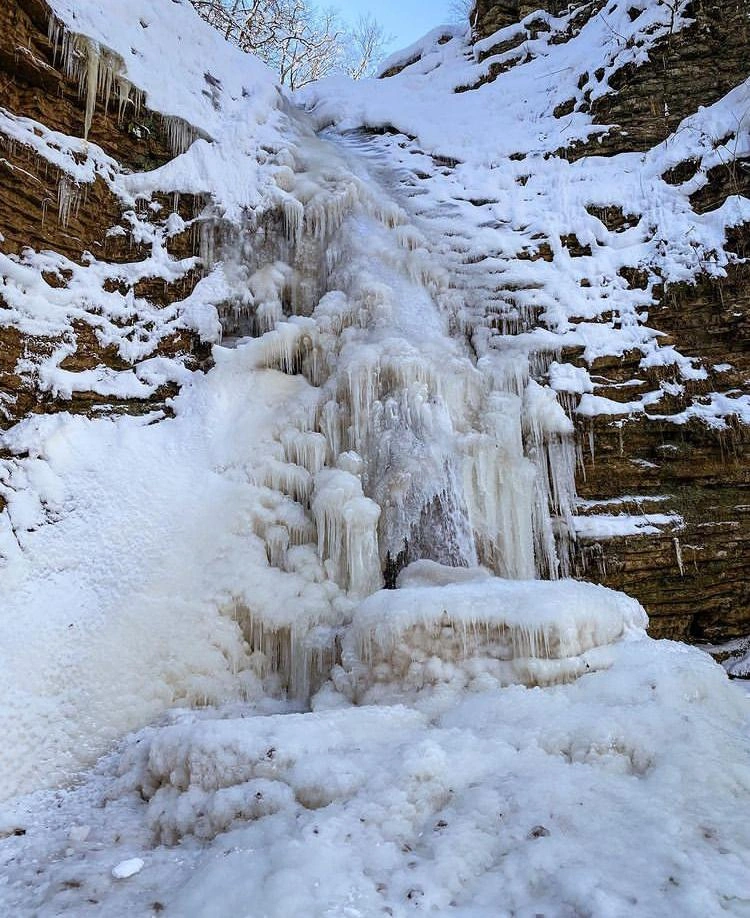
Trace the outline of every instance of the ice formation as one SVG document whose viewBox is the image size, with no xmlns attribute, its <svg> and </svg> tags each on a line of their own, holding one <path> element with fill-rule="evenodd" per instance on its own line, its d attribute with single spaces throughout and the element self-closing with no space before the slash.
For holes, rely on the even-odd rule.
<svg viewBox="0 0 750 918">
<path fill-rule="evenodd" d="M 460 138 L 477 138 L 477 100 L 461 100 L 455 86 L 493 64 L 469 60 L 456 30 L 428 35 L 406 80 L 435 87 L 413 107 L 386 83 L 313 87 L 304 98 L 314 117 L 293 107 L 258 63 L 231 50 L 181 2 L 134 0 L 112 17 L 91 0 L 53 0 L 52 37 L 86 99 L 86 135 L 116 91 L 119 113 L 145 104 L 162 113 L 177 157 L 151 174 L 126 174 L 95 145 L 62 138 L 0 112 L 12 135 L 61 169 L 60 217 L 75 209 L 77 188 L 101 176 L 127 206 L 128 232 L 151 251 L 145 262 L 75 264 L 50 252 L 0 258 L 3 297 L 20 328 L 65 336 L 89 296 L 97 295 L 97 336 L 135 360 L 160 336 L 188 327 L 213 343 L 213 367 L 203 375 L 165 358 L 140 361 L 134 371 L 73 374 L 62 368 L 69 340 L 41 364 L 19 368 L 38 375 L 42 391 L 145 394 L 169 379 L 182 386 L 165 411 L 139 417 L 33 416 L 3 435 L 0 474 L 2 575 L 11 595 L 0 622 L 3 734 L 0 767 L 7 795 L 67 782 L 129 731 L 141 728 L 53 807 L 45 794 L 15 801 L 0 828 L 7 879 L 0 892 L 7 914 L 56 914 L 91 897 L 112 917 L 165 898 L 175 915 L 260 914 L 272 916 L 408 914 L 415 908 L 469 916 L 506 914 L 711 914 L 747 906 L 748 826 L 736 803 L 750 795 L 746 700 L 701 652 L 648 640 L 642 607 L 621 594 L 567 579 L 569 541 L 585 527 L 680 527 L 674 514 L 577 516 L 573 429 L 565 394 L 581 393 L 580 413 L 602 409 L 587 371 L 560 364 L 560 349 L 573 342 L 595 354 L 641 347 L 645 360 L 677 363 L 685 375 L 697 370 L 637 318 L 640 293 L 623 295 L 626 319 L 616 328 L 570 322 L 569 301 L 593 317 L 610 306 L 608 284 L 580 285 L 593 263 L 554 275 L 537 263 L 533 283 L 516 253 L 535 244 L 542 220 L 565 220 L 559 187 L 589 203 L 613 182 L 605 162 L 562 183 L 572 164 L 543 155 L 559 141 L 512 105 L 538 172 L 520 160 L 495 160 L 520 138 L 497 130 L 471 151 Z M 200 267 L 204 276 L 188 298 L 161 311 L 107 281 L 175 280 Z M 145 214 L 155 191 L 196 195 L 195 219 Z M 202 257 L 179 261 L 168 255 L 166 241 L 186 229 L 201 233 Z M 694 231 L 705 249 L 737 212 L 707 216 Z M 456 122 L 447 138 L 430 126 L 445 95 Z M 154 77 L 165 52 L 181 77 L 173 92 Z M 359 129 L 386 123 L 414 134 L 372 138 Z M 173 49 L 177 26 L 195 42 L 189 61 Z M 665 273 L 687 272 L 692 253 L 664 258 Z M 634 173 L 626 173 L 623 191 L 649 209 Z M 549 107 L 549 84 L 539 82 L 526 105 Z M 69 272 L 67 287 L 44 285 L 44 271 Z M 663 149 L 645 171 L 653 177 L 672 153 Z M 655 33 L 665 27 L 658 3 L 648 14 Z M 594 245 L 602 227 L 573 227 Z M 647 245 L 646 220 L 627 231 Z M 581 115 L 570 128 L 583 136 L 592 128 Z M 675 202 L 675 236 L 687 217 Z M 606 882 L 590 865 L 606 859 Z M 39 864 L 31 892 L 27 864 Z M 701 408 L 722 418 L 715 399 Z"/>
<path fill-rule="evenodd" d="M 343 641 L 341 668 L 334 671 L 334 685 L 358 704 L 411 699 L 430 686 L 455 692 L 508 684 L 547 685 L 568 681 L 611 664 L 612 656 L 605 648 L 645 628 L 646 618 L 638 602 L 604 588 L 570 581 L 533 583 L 496 579 L 485 569 L 450 568 L 428 561 L 417 561 L 401 572 L 397 590 L 375 593 L 358 606 Z"/>
</svg>

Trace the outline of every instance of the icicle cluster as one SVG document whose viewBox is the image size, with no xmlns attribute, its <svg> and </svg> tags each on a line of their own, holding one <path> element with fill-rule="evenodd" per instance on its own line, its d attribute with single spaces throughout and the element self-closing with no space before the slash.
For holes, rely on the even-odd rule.
<svg viewBox="0 0 750 918">
<path fill-rule="evenodd" d="M 504 353 L 479 349 L 478 361 L 453 332 L 460 323 L 460 295 L 449 272 L 431 253 L 428 239 L 369 173 L 360 169 L 333 146 L 302 129 L 296 146 L 275 152 L 277 211 L 249 217 L 245 226 L 222 240 L 219 252 L 233 297 L 221 312 L 226 334 L 248 353 L 248 366 L 304 377 L 312 388 L 311 400 L 276 431 L 278 451 L 258 465 L 253 480 L 278 495 L 259 531 L 271 568 L 299 570 L 334 583 L 354 600 L 370 595 L 410 562 L 426 558 L 455 568 L 476 569 L 478 563 L 507 578 L 557 577 L 566 572 L 566 543 L 574 493 L 572 427 L 552 390 L 537 383 L 550 361 L 511 347 Z M 310 686 L 311 677 L 300 675 L 311 662 L 303 643 L 285 624 L 269 622 L 253 612 L 252 647 L 274 643 L 271 653 L 285 686 Z M 538 642 L 533 645 L 544 656 L 549 648 Z M 328 630 L 329 654 L 336 632 Z M 524 645 L 525 658 L 536 652 Z M 519 638 L 510 643 L 520 653 Z"/>
<path fill-rule="evenodd" d="M 87 139 L 92 126 L 97 102 L 101 102 L 105 113 L 109 112 L 111 103 L 116 102 L 118 122 L 126 118 L 137 119 L 144 104 L 144 94 L 129 81 L 125 74 L 125 64 L 121 57 L 110 49 L 104 48 L 91 38 L 71 32 L 54 16 L 50 16 L 48 29 L 49 39 L 54 49 L 54 61 L 59 63 L 65 75 L 77 81 L 81 98 L 85 100 L 84 129 L 83 137 Z M 175 156 L 185 152 L 201 134 L 181 117 L 163 116 L 162 121 L 169 146 Z"/>
<path fill-rule="evenodd" d="M 110 50 L 101 48 L 98 43 L 87 37 L 71 32 L 52 15 L 49 22 L 49 38 L 54 50 L 55 61 L 59 62 L 66 76 L 78 81 L 80 96 L 85 99 L 84 139 L 88 137 L 98 98 L 102 101 L 106 113 L 114 96 L 116 100 L 119 120 L 128 113 L 137 118 L 143 103 L 143 94 L 126 79 L 124 63 L 120 57 Z"/>
</svg>

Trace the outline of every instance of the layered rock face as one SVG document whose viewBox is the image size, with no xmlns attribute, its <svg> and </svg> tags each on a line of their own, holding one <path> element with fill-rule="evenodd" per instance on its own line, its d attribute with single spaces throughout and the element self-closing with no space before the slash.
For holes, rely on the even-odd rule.
<svg viewBox="0 0 750 918">
<path fill-rule="evenodd" d="M 186 366 L 196 367 L 207 353 L 197 334 L 167 316 L 168 306 L 188 296 L 199 277 L 190 260 L 197 252 L 197 234 L 189 232 L 164 234 L 164 263 L 155 264 L 148 234 L 137 226 L 149 224 L 158 235 L 171 211 L 181 214 L 180 223 L 196 215 L 196 202 L 188 195 L 179 200 L 163 194 L 158 209 L 123 201 L 112 185 L 116 174 L 156 168 L 170 161 L 176 153 L 166 122 L 143 107 L 135 89 L 103 106 L 101 97 L 94 118 L 87 114 L 88 99 L 82 74 L 87 62 L 85 47 L 67 46 L 47 5 L 39 0 L 10 0 L 0 8 L 0 63 L 2 120 L 0 124 L 0 255 L 13 256 L 15 267 L 5 260 L 0 273 L 7 282 L 0 290 L 0 428 L 6 428 L 31 413 L 111 411 L 141 413 L 165 406 L 165 399 L 178 390 L 173 381 L 146 387 L 106 385 L 115 374 L 130 374 L 142 361 L 161 356 L 184 358 Z M 30 322 L 20 290 L 52 301 L 48 322 Z M 44 283 L 31 292 L 17 273 L 33 262 Z M 92 281 L 96 272 L 101 302 L 80 294 L 81 280 Z M 52 367 L 66 373 L 71 386 L 62 386 L 47 373 Z M 112 315 L 104 317 L 103 300 L 120 297 Z M 107 156 L 92 156 L 83 134 Z M 171 278 L 161 269 L 171 262 Z"/>
<path fill-rule="evenodd" d="M 686 639 L 717 639 L 745 634 L 750 627 L 750 469 L 747 426 L 730 417 L 725 425 L 694 418 L 676 426 L 662 416 L 678 416 L 692 401 L 719 392 L 731 400 L 747 392 L 750 369 L 750 268 L 744 260 L 750 251 L 750 227 L 745 223 L 728 232 L 723 246 L 731 261 L 723 277 L 698 275 L 691 283 L 663 284 L 651 264 L 623 273 L 630 287 L 649 291 L 648 324 L 669 336 L 664 339 L 706 372 L 692 381 L 681 380 L 665 406 L 617 409 L 617 414 L 577 420 L 583 459 L 577 477 L 579 495 L 591 502 L 592 512 L 659 514 L 670 510 L 683 518 L 681 529 L 657 534 L 600 539 L 584 534 L 578 541 L 576 572 L 638 596 L 650 614 L 652 635 Z M 609 75 L 603 93 L 590 91 L 605 72 L 579 74 L 579 94 L 554 112 L 562 122 L 574 112 L 589 112 L 607 131 L 585 142 L 574 142 L 557 152 L 572 162 L 587 156 L 646 151 L 673 135 L 685 118 L 739 86 L 750 75 L 750 3 L 744 0 L 722 3 L 697 1 L 673 7 L 688 23 L 660 37 L 643 61 L 627 63 Z M 603 5 L 478 1 L 473 26 L 485 56 L 515 45 L 522 52 L 524 42 L 546 32 L 551 43 L 568 41 Z M 687 187 L 692 208 L 701 215 L 719 210 L 731 196 L 750 196 L 750 160 L 740 149 L 749 125 L 740 119 L 732 136 L 715 139 L 728 142 L 716 165 L 705 167 L 698 156 L 678 162 L 663 176 L 670 184 Z M 587 368 L 600 384 L 596 393 L 626 406 L 641 393 L 675 381 L 665 367 L 643 369 L 640 352 L 594 360 Z M 625 231 L 629 222 L 620 209 L 600 207 L 594 213 L 610 230 Z M 636 23 L 645 6 L 634 3 L 628 17 Z M 555 19 L 564 9 L 575 12 L 560 28 Z M 581 365 L 580 353 L 570 352 L 565 358 Z"/>
<path fill-rule="evenodd" d="M 541 9 L 556 15 L 564 10 L 569 5 L 561 0 L 550 0 L 539 2 L 524 0 L 495 0 L 476 0 L 472 14 L 472 21 L 475 33 L 481 38 L 487 37 L 501 29 L 519 22 L 530 14 Z"/>
<path fill-rule="evenodd" d="M 155 169 L 173 161 L 186 142 L 175 123 L 147 110 L 136 90 L 105 100 L 108 71 L 116 84 L 117 63 L 105 65 L 94 118 L 82 74 L 90 59 L 85 46 L 66 45 L 42 0 L 9 0 L 0 11 L 0 69 L 4 115 L 0 127 L 0 256 L 7 257 L 0 273 L 13 282 L 0 289 L 0 426 L 7 428 L 30 414 L 63 411 L 85 414 L 167 412 L 179 378 L 139 370 L 163 355 L 191 370 L 207 365 L 209 348 L 182 311 L 202 273 L 198 257 L 207 221 L 198 219 L 205 201 L 198 195 L 153 192 L 148 201 L 125 201 L 112 176 Z M 595 412 L 580 411 L 583 392 L 561 388 L 561 398 L 576 423 L 580 453 L 577 482 L 582 518 L 572 564 L 576 575 L 625 590 L 642 601 L 650 615 L 652 634 L 689 639 L 730 637 L 750 632 L 750 599 L 747 574 L 750 539 L 748 431 L 731 407 L 746 394 L 750 368 L 748 334 L 750 230 L 741 222 L 726 233 L 720 248 L 722 267 L 677 282 L 660 276 L 660 266 L 648 254 L 619 268 L 611 308 L 596 320 L 622 330 L 626 321 L 622 301 L 637 302 L 641 320 L 660 333 L 661 348 L 673 347 L 693 369 L 686 374 L 665 363 L 646 365 L 640 350 L 591 357 L 582 346 L 565 347 L 556 358 L 591 375 L 600 404 Z M 600 127 L 587 138 L 575 137 L 544 158 L 579 163 L 587 157 L 649 152 L 666 139 L 678 150 L 682 120 L 741 84 L 748 76 L 749 0 L 716 3 L 694 2 L 675 5 L 673 19 L 652 43 L 636 29 L 651 6 L 633 3 L 628 12 L 634 35 L 623 36 L 607 62 L 579 60 L 572 84 L 576 90 L 553 106 L 559 124 L 585 113 Z M 475 55 L 488 66 L 481 82 L 495 81 L 547 50 L 567 45 L 602 12 L 603 4 L 477 1 L 474 15 Z M 748 125 L 740 121 L 733 129 L 684 157 L 678 151 L 662 177 L 686 196 L 697 218 L 720 212 L 727 202 L 750 193 L 750 158 L 743 151 Z M 591 257 L 593 240 L 539 231 L 513 256 L 545 267 L 580 263 Z M 601 198 L 586 209 L 610 240 L 623 240 L 643 216 Z M 56 303 L 55 320 L 32 323 L 24 313 L 24 264 L 43 280 L 35 294 Z M 79 280 L 98 276 L 98 297 L 80 297 Z M 519 187 L 530 180 L 522 168 L 528 151 L 512 152 Z M 639 534 L 618 534 L 625 515 L 642 520 Z M 503 295 L 520 303 L 522 292 L 511 284 Z M 92 156 L 83 135 L 103 153 Z M 448 158 L 434 162 L 448 170 L 454 163 Z M 471 206 L 487 204 L 475 194 Z"/>
<path fill-rule="evenodd" d="M 607 81 L 609 91 L 592 102 L 591 83 L 604 79 L 604 70 L 592 74 L 580 72 L 581 92 L 562 106 L 558 116 L 563 117 L 573 111 L 592 112 L 595 122 L 612 127 L 604 137 L 598 137 L 594 144 L 577 145 L 563 154 L 569 157 L 648 149 L 674 132 L 682 120 L 702 106 L 711 105 L 746 79 L 750 70 L 747 51 L 750 40 L 750 4 L 745 0 L 731 0 L 721 3 L 709 0 L 692 0 L 686 3 L 665 4 L 676 22 L 678 15 L 690 21 L 686 27 L 671 29 L 648 50 L 648 59 L 638 63 L 630 62 L 610 74 Z M 477 0 L 472 16 L 473 29 L 477 40 L 485 39 L 511 26 L 512 42 L 520 47 L 524 41 L 541 33 L 550 33 L 550 43 L 564 43 L 579 33 L 585 23 L 600 13 L 604 5 L 600 1 L 567 3 L 560 0 L 529 2 L 522 0 Z M 635 2 L 628 11 L 629 18 L 636 24 L 647 6 Z M 495 53 L 499 45 L 510 43 L 505 33 L 495 46 L 483 49 L 482 54 Z M 567 12 L 563 28 L 556 29 L 554 19 Z M 623 36 L 623 45 L 638 46 L 639 42 Z M 740 185 L 747 180 L 740 170 L 736 170 Z"/>
</svg>

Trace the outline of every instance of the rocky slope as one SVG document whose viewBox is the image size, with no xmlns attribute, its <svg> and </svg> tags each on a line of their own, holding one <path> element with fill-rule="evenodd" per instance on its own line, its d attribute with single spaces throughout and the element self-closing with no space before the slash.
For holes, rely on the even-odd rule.
<svg viewBox="0 0 750 918">
<path fill-rule="evenodd" d="M 663 419 L 664 403 L 655 408 L 578 421 L 583 460 L 577 478 L 579 496 L 595 503 L 616 502 L 617 512 L 654 513 L 670 508 L 684 519 L 679 531 L 601 540 L 585 536 L 578 544 L 576 571 L 639 597 L 651 615 L 650 632 L 656 636 L 714 640 L 746 633 L 750 625 L 750 466 L 748 451 L 750 430 L 727 410 L 726 424 L 709 425 L 695 418 L 677 426 Z M 581 92 L 557 108 L 555 115 L 563 120 L 574 111 L 589 112 L 608 132 L 586 143 L 574 143 L 558 151 L 568 159 L 646 150 L 670 137 L 690 114 L 715 102 L 750 76 L 750 5 L 744 0 L 721 4 L 699 1 L 674 6 L 689 24 L 662 36 L 639 64 L 627 63 L 608 77 L 606 92 L 591 102 L 589 73 L 578 73 Z M 731 399 L 747 392 L 750 375 L 750 265 L 744 260 L 750 252 L 750 227 L 747 222 L 726 233 L 725 250 L 733 257 L 720 276 L 697 275 L 688 283 L 664 284 L 648 275 L 654 266 L 645 262 L 624 273 L 628 285 L 648 287 L 651 296 L 648 323 L 666 334 L 679 352 L 694 359 L 707 373 L 670 397 L 666 414 L 677 415 L 709 392 L 724 393 Z M 551 33 L 550 42 L 566 42 L 606 6 L 602 3 L 533 3 L 477 1 L 473 28 L 487 56 L 516 46 L 521 61 L 525 42 L 541 33 Z M 696 214 L 717 210 L 732 195 L 750 196 L 750 157 L 746 151 L 750 112 L 739 108 L 735 130 L 718 140 L 725 144 L 719 163 L 706 168 L 698 155 L 679 160 L 663 176 L 670 184 L 685 187 Z M 644 372 L 639 352 L 591 361 L 588 369 L 602 381 L 596 393 L 623 403 L 665 381 L 665 368 Z M 616 232 L 628 226 L 620 208 L 597 207 L 595 216 Z M 627 14 L 636 24 L 645 4 L 633 3 Z M 562 28 L 542 14 L 557 16 L 573 8 Z M 565 358 L 579 363 L 578 355 L 572 351 Z M 621 386 L 638 377 L 639 386 Z"/>
<path fill-rule="evenodd" d="M 160 231 L 173 207 L 188 221 L 197 212 L 190 195 L 177 202 L 163 195 L 164 210 L 139 208 L 139 214 L 114 188 L 117 173 L 156 168 L 170 161 L 175 153 L 165 120 L 143 108 L 134 90 L 131 98 L 99 105 L 87 136 L 98 152 L 78 138 L 85 134 L 87 100 L 81 66 L 87 62 L 85 47 L 69 48 L 47 5 L 39 0 L 11 0 L 0 9 L 0 62 L 2 86 L 0 230 L 5 288 L 0 293 L 2 308 L 0 379 L 2 426 L 6 428 L 31 413 L 112 411 L 145 412 L 162 406 L 177 387 L 170 381 L 135 396 L 105 390 L 104 377 L 131 372 L 136 363 L 159 356 L 181 357 L 189 368 L 199 365 L 207 353 L 197 334 L 174 319 L 162 321 L 165 308 L 187 297 L 199 278 L 191 259 L 197 252 L 196 232 L 164 234 L 164 247 L 174 266 L 170 278 L 149 258 L 151 248 L 144 233 L 133 231 L 141 221 Z M 33 327 L 22 319 L 23 308 L 12 300 L 10 255 L 21 265 L 44 252 L 50 253 L 41 271 L 41 285 L 36 292 L 70 302 L 70 311 Z M 107 323 L 101 303 L 74 292 L 84 275 L 91 279 L 93 259 L 109 267 L 96 281 L 102 298 L 119 298 L 125 307 Z M 70 374 L 70 390 L 48 384 L 39 373 L 42 365 L 53 365 Z"/>
<path fill-rule="evenodd" d="M 0 355 L 2 425 L 8 428 L 30 414 L 66 411 L 88 414 L 167 412 L 184 372 L 208 366 L 210 331 L 191 314 L 191 294 L 201 277 L 217 226 L 215 214 L 204 209 L 209 188 L 179 189 L 157 178 L 145 197 L 122 192 L 129 174 L 167 166 L 206 125 L 191 133 L 177 117 L 154 113 L 128 82 L 118 83 L 121 65 L 114 57 L 99 64 L 96 110 L 85 80 L 91 56 L 88 45 L 65 37 L 42 0 L 10 0 L 0 11 L 0 73 L 2 77 L 0 233 L 2 326 Z M 552 355 L 589 373 L 584 392 L 557 387 L 578 428 L 580 523 L 572 565 L 578 575 L 629 591 L 647 606 L 653 635 L 692 639 L 732 637 L 750 631 L 747 425 L 741 421 L 748 380 L 748 225 L 740 220 L 727 229 L 722 250 L 705 273 L 691 269 L 683 280 L 665 276 L 654 246 L 644 255 L 638 245 L 615 267 L 611 281 L 620 292 L 593 320 L 618 328 L 633 309 L 681 358 L 676 364 L 646 361 L 639 346 L 598 354 L 567 337 Z M 685 117 L 717 102 L 747 77 L 748 0 L 725 4 L 683 3 L 641 28 L 653 5 L 633 3 L 625 10 L 632 32 L 616 35 L 601 60 L 580 54 L 548 107 L 561 126 L 580 116 L 600 126 L 549 145 L 542 156 L 579 163 L 596 154 L 610 157 L 667 146 L 663 178 L 698 216 L 709 217 L 748 192 L 747 123 L 737 103 L 737 125 L 709 143 L 691 143 Z M 473 55 L 478 64 L 455 98 L 467 100 L 489 84 L 499 86 L 531 61 L 552 56 L 610 13 L 600 4 L 479 3 L 474 16 Z M 554 237 L 541 226 L 511 253 L 541 272 L 531 286 L 555 283 L 556 271 L 573 272 L 580 289 L 590 285 L 587 261 L 608 245 L 619 249 L 642 217 L 621 200 L 600 195 L 585 206 L 589 238 L 579 238 L 569 226 Z M 55 316 L 30 321 L 30 275 L 36 295 L 56 303 Z M 508 153 L 517 188 L 529 180 L 523 142 Z M 626 536 L 601 521 L 624 515 L 642 522 Z M 218 91 L 209 71 L 203 89 L 207 100 Z M 448 155 L 432 159 L 449 172 L 455 164 Z M 395 84 L 404 70 L 403 60 L 388 70 Z M 586 392 L 607 400 L 589 411 Z M 565 306 L 574 324 L 581 319 L 571 301 Z M 537 378 L 547 382 L 548 356 Z"/>
</svg>

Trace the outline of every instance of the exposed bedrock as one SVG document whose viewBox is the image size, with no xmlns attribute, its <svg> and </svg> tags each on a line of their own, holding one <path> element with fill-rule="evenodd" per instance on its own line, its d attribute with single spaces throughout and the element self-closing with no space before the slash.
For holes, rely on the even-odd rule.
<svg viewBox="0 0 750 918">
<path fill-rule="evenodd" d="M 103 278 L 103 294 L 119 291 L 164 307 L 187 296 L 198 278 L 194 271 L 185 271 L 170 281 L 151 275 L 147 260 L 153 250 L 124 215 L 130 208 L 120 201 L 107 180 L 109 169 L 142 170 L 157 168 L 174 157 L 167 122 L 141 105 L 136 90 L 125 99 L 99 100 L 87 139 L 100 147 L 113 162 L 94 165 L 90 182 L 75 178 L 76 167 L 87 168 L 87 148 L 81 139 L 85 133 L 87 98 L 74 62 L 84 59 L 79 51 L 73 54 L 73 68 L 66 68 L 62 34 L 56 34 L 50 11 L 42 0 L 8 0 L 0 6 L 0 107 L 6 114 L 0 129 L 0 253 L 17 258 L 26 250 L 56 254 L 42 275 L 40 294 L 67 289 L 77 269 L 83 271 L 95 261 L 112 266 L 143 263 L 144 271 L 123 270 L 123 277 Z M 178 388 L 168 383 L 146 396 L 128 398 L 109 396 L 82 388 L 66 395 L 40 387 L 38 375 L 21 368 L 53 358 L 65 346 L 66 355 L 59 365 L 69 371 L 94 370 L 128 371 L 134 363 L 103 337 L 98 304 L 80 299 L 74 304 L 79 316 L 63 334 L 19 328 L 13 320 L 0 322 L 0 430 L 32 413 L 66 411 L 77 413 L 108 410 L 142 414 L 162 405 Z M 195 334 L 185 328 L 152 335 L 154 347 L 140 352 L 137 358 L 183 355 L 193 367 L 206 357 L 206 349 Z M 164 211 L 146 210 L 136 216 L 156 224 L 175 208 L 188 221 L 200 208 L 191 196 L 160 195 Z M 54 134 L 39 135 L 40 151 L 18 140 L 11 128 L 16 118 L 32 120 Z M 189 233 L 169 239 L 167 247 L 176 258 L 188 258 L 197 252 L 197 235 Z M 0 308 L 7 316 L 12 308 L 0 289 Z"/>
</svg>

